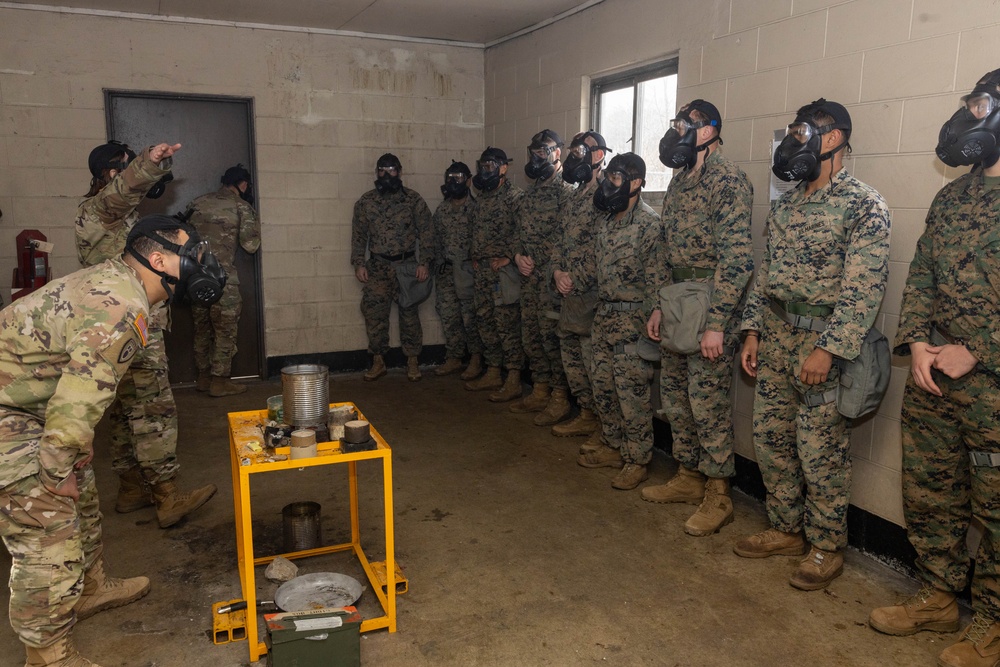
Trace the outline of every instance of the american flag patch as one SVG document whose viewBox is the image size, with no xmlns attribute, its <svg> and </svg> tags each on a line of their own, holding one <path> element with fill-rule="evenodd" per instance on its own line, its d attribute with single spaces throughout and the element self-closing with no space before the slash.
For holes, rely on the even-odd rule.
<svg viewBox="0 0 1000 667">
<path fill-rule="evenodd" d="M 139 336 L 142 345 L 144 349 L 148 343 L 148 326 L 146 318 L 143 313 L 139 313 L 132 324 Z"/>
</svg>

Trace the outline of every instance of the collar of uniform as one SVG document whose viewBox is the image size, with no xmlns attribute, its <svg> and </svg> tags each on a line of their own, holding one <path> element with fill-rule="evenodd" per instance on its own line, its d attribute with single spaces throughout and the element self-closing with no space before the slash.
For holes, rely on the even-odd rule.
<svg viewBox="0 0 1000 667">
<path fill-rule="evenodd" d="M 555 186 L 556 185 L 560 185 L 564 182 L 562 178 L 562 167 L 560 166 L 553 174 L 552 176 L 545 180 L 538 179 L 534 181 L 533 186 L 536 189 Z"/>
<path fill-rule="evenodd" d="M 818 190 L 809 195 L 805 194 L 807 185 L 807 181 L 801 181 L 794 191 L 794 202 L 799 202 L 808 201 L 813 203 L 826 201 L 831 196 L 833 189 L 851 177 L 846 167 L 842 167 L 833 177 L 830 182 Z"/>
<path fill-rule="evenodd" d="M 973 198 L 981 198 L 985 191 L 985 171 L 980 164 L 976 164 L 969 173 L 970 177 L 966 186 L 965 190 L 968 195 Z"/>
<path fill-rule="evenodd" d="M 138 272 L 135 268 L 126 263 L 123 258 L 117 257 L 109 260 L 115 267 L 119 271 L 124 274 L 129 276 L 135 283 L 136 290 L 143 300 L 148 311 L 150 308 L 144 285 Z"/>
<path fill-rule="evenodd" d="M 238 194 L 229 189 L 229 186 L 224 185 L 220 187 L 218 192 L 222 195 L 234 199 L 234 200 L 241 199 Z"/>
<path fill-rule="evenodd" d="M 511 186 L 510 181 L 505 179 L 498 187 L 490 191 L 480 191 L 479 196 L 483 198 L 490 198 L 498 196 L 503 193 L 507 191 Z"/>
<path fill-rule="evenodd" d="M 714 166 L 722 161 L 722 157 L 716 149 L 706 159 L 700 168 L 695 172 L 689 169 L 686 169 L 678 175 L 679 185 L 681 188 L 686 190 L 694 187 L 699 184 L 710 166 Z"/>
</svg>

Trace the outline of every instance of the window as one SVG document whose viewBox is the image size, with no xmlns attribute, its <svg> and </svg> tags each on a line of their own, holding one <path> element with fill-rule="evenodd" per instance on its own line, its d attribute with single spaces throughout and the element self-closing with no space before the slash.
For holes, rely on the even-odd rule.
<svg viewBox="0 0 1000 667">
<path fill-rule="evenodd" d="M 643 158 L 647 166 L 646 191 L 665 191 L 673 173 L 659 161 L 659 143 L 676 111 L 677 59 L 672 59 L 630 71 L 592 80 L 592 117 L 595 121 L 595 130 L 600 132 L 614 152 L 611 156 L 620 152 L 635 152 Z"/>
</svg>

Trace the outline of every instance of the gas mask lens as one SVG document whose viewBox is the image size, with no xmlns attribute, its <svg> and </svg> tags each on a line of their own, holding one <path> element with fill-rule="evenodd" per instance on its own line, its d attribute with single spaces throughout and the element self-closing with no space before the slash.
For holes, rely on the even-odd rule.
<svg viewBox="0 0 1000 667">
<path fill-rule="evenodd" d="M 590 148 L 584 143 L 572 144 L 569 150 L 570 157 L 581 160 L 586 159 L 590 152 Z"/>
<path fill-rule="evenodd" d="M 394 177 L 399 175 L 399 168 L 392 166 L 381 166 L 377 168 L 378 176 L 388 175 L 389 176 Z"/>
<path fill-rule="evenodd" d="M 786 131 L 786 136 L 791 137 L 801 144 L 806 144 L 813 136 L 818 134 L 818 130 L 808 123 L 801 122 L 799 123 L 793 123 L 787 126 Z"/>
<path fill-rule="evenodd" d="M 992 96 L 987 93 L 979 93 L 979 94 L 964 96 L 963 101 L 966 110 L 975 118 L 981 120 L 990 115 L 997 108 L 997 102 Z"/>
<path fill-rule="evenodd" d="M 466 181 L 466 177 L 464 173 L 458 172 L 460 173 L 451 173 L 447 174 L 445 179 L 446 183 L 452 183 L 460 185 L 464 184 Z"/>
<path fill-rule="evenodd" d="M 499 163 L 492 160 L 488 160 L 484 161 L 477 161 L 477 173 L 478 173 L 484 176 L 490 175 L 496 172 L 499 168 Z"/>
</svg>

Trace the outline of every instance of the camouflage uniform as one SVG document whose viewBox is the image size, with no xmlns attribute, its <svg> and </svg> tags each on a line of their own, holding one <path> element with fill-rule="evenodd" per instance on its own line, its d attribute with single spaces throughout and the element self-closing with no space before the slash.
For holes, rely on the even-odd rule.
<svg viewBox="0 0 1000 667">
<path fill-rule="evenodd" d="M 352 225 L 351 263 L 356 268 L 364 266 L 368 273 L 368 281 L 364 283 L 361 305 L 369 341 L 369 352 L 375 355 L 385 355 L 389 349 L 389 319 L 392 305 L 400 289 L 393 263 L 413 257 L 419 245 L 419 263 L 429 266 L 434 261 L 434 252 L 430 210 L 421 195 L 404 186 L 399 192 L 383 195 L 374 189 L 365 193 L 355 204 Z M 418 356 L 422 348 L 422 331 L 417 305 L 407 308 L 398 308 L 401 347 L 406 356 Z M 366 248 L 369 255 L 366 261 Z"/>
<path fill-rule="evenodd" d="M 645 465 L 650 461 L 652 450 L 652 413 L 648 375 L 649 363 L 639 358 L 636 346 L 649 315 L 648 296 L 652 282 L 648 272 L 656 245 L 662 233 L 660 218 L 640 197 L 635 206 L 616 222 L 613 214 L 599 224 L 595 245 L 597 283 L 600 299 L 592 331 L 593 361 L 590 374 L 594 395 L 594 404 L 601 421 L 604 440 L 611 448 L 619 450 L 625 463 Z"/>
<path fill-rule="evenodd" d="M 256 253 L 260 246 L 260 224 L 254 208 L 225 185 L 216 192 L 201 196 L 189 204 L 190 221 L 203 241 L 209 241 L 213 253 L 226 272 L 227 280 L 221 299 L 211 306 L 192 305 L 192 314 L 195 331 L 194 340 L 195 359 L 199 374 L 230 378 L 232 360 L 238 350 L 236 344 L 238 324 L 242 307 L 242 300 L 239 289 L 240 281 L 234 264 L 237 244 L 250 254 Z"/>
<path fill-rule="evenodd" d="M 147 346 L 133 358 L 130 370 L 120 383 L 118 396 L 110 408 L 112 466 L 119 475 L 137 466 L 141 468 L 144 479 L 152 485 L 175 478 L 179 468 L 176 458 L 178 425 L 176 408 L 169 382 L 169 374 L 163 332 L 167 325 L 168 315 L 165 307 L 159 307 L 151 314 Z M 79 205 L 75 228 L 78 257 L 82 264 L 91 266 L 123 254 L 127 233 L 139 218 L 136 208 L 153 185 L 171 170 L 172 159 L 167 158 L 158 165 L 150 161 L 148 147 L 95 196 L 87 198 Z"/>
<path fill-rule="evenodd" d="M 522 196 L 518 221 L 518 243 L 513 252 L 530 258 L 535 262 L 535 269 L 522 281 L 521 300 L 522 343 L 531 369 L 533 383 L 547 383 L 553 388 L 566 388 L 566 380 L 562 365 L 557 327 L 559 321 L 548 315 L 559 311 L 559 302 L 554 296 L 555 292 L 552 280 L 551 258 L 556 240 L 561 234 L 561 219 L 573 190 L 562 177 L 561 170 L 557 170 L 548 180 L 535 182 Z"/>
<path fill-rule="evenodd" d="M 476 319 L 483 348 L 484 361 L 488 367 L 500 367 L 520 371 L 525 361 L 521 340 L 520 306 L 516 304 L 502 305 L 495 302 L 499 289 L 497 273 L 490 267 L 490 258 L 503 257 L 511 258 L 517 235 L 516 222 L 521 190 L 505 179 L 502 184 L 494 190 L 480 193 L 477 206 L 472 216 L 472 241 L 470 255 L 476 264 L 475 275 L 475 297 Z"/>
<path fill-rule="evenodd" d="M 847 545 L 846 520 L 851 474 L 848 426 L 833 402 L 810 408 L 800 401 L 801 393 L 820 394 L 837 388 L 840 373 L 835 359 L 826 382 L 808 388 L 798 379 L 802 365 L 815 346 L 827 350 L 837 358 L 851 360 L 858 356 L 864 337 L 874 323 L 883 296 L 888 268 L 889 215 L 885 202 L 877 192 L 841 169 L 828 185 L 807 196 L 804 182 L 775 202 L 767 220 L 768 244 L 754 287 L 748 297 L 741 329 L 759 330 L 758 372 L 753 413 L 755 450 L 767 490 L 767 510 L 772 527 L 790 533 L 804 529 L 807 542 L 824 551 L 835 551 Z M 772 299 L 787 303 L 833 307 L 822 333 L 792 326 L 772 311 Z"/>
<path fill-rule="evenodd" d="M 677 280 L 695 280 L 714 283 L 706 329 L 725 333 L 723 354 L 713 361 L 702 356 L 701 352 L 683 356 L 661 348 L 660 394 L 663 414 L 671 425 L 674 458 L 683 466 L 714 478 L 732 477 L 735 472 L 730 390 L 735 352 L 738 342 L 739 306 L 753 269 L 751 233 L 752 186 L 742 170 L 717 152 L 713 152 L 696 173 L 686 169 L 671 180 L 664 201 L 662 219 L 664 238 L 658 249 L 654 285 L 664 286 L 673 283 L 672 270 L 697 269 L 714 272 L 714 276 L 707 278 L 679 276 Z"/>
<path fill-rule="evenodd" d="M 482 345 L 475 319 L 475 300 L 460 300 L 456 292 L 453 267 L 469 260 L 469 255 L 472 239 L 471 219 L 477 201 L 469 194 L 460 204 L 446 198 L 435 210 L 432 221 L 435 241 L 435 255 L 441 268 L 437 273 L 435 285 L 436 297 L 435 307 L 440 318 L 445 338 L 446 356 L 450 359 L 462 359 L 467 351 L 472 354 L 481 354 Z"/>
<path fill-rule="evenodd" d="M 925 231 L 918 244 L 903 296 L 902 316 L 896 338 L 897 352 L 909 353 L 909 342 L 962 343 L 981 362 L 969 373 L 955 380 L 934 369 L 932 378 L 944 395 L 939 398 L 919 388 L 910 377 L 907 384 L 902 409 L 904 510 L 909 539 L 918 554 L 917 566 L 920 577 L 935 588 L 956 593 L 964 590 L 970 569 L 965 537 L 973 516 L 985 526 L 975 562 L 972 592 L 974 610 L 996 620 L 1000 616 L 1000 470 L 995 463 L 970 464 L 970 452 L 1000 455 L 1000 335 L 997 324 L 1000 312 L 1000 178 L 985 179 L 980 167 L 942 188 L 928 212 Z M 932 328 L 948 338 L 932 342 Z"/>
<path fill-rule="evenodd" d="M 116 386 L 143 345 L 149 308 L 145 291 L 136 273 L 117 258 L 57 280 L 0 311 L 0 534 L 12 557 L 10 614 L 12 626 L 23 643 L 36 647 L 48 646 L 69 633 L 75 619 L 73 609 L 82 592 L 84 572 L 93 565 L 102 552 L 100 513 L 93 471 L 89 463 L 76 472 L 80 501 L 50 493 L 42 484 L 56 485 L 74 472 L 74 465 L 87 458 L 93 447 L 94 428 L 115 396 Z"/>
</svg>

